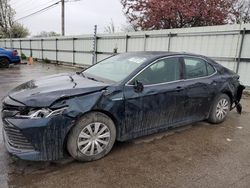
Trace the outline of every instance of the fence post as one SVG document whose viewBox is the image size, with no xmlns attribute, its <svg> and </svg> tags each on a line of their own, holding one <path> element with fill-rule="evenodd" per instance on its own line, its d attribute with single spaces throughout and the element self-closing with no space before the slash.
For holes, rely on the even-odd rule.
<svg viewBox="0 0 250 188">
<path fill-rule="evenodd" d="M 171 31 L 168 36 L 169 37 L 168 44 L 168 53 L 170 50 L 170 46 L 171 48 L 170 44 L 171 46 L 171 34 L 172 36 Z"/>
<path fill-rule="evenodd" d="M 4 42 L 5 40 L 5 49 L 7 47 L 6 40 L 5 38 Z"/>
<path fill-rule="evenodd" d="M 246 31 L 246 28 L 245 28 L 239 32 L 242 34 L 240 46 L 239 52 L 237 60 L 236 73 L 238 73 L 240 64 L 242 51 L 243 47 L 244 40 Z"/>
<path fill-rule="evenodd" d="M 56 62 L 58 65 L 58 38 L 55 39 L 56 45 Z"/>
<path fill-rule="evenodd" d="M 13 46 L 14 48 L 12 37 L 10 33 L 10 40 L 9 38 L 10 42 L 10 48 L 13 49 Z"/>
<path fill-rule="evenodd" d="M 73 60 L 72 65 L 76 64 L 75 63 L 75 42 L 76 38 L 73 37 Z"/>
<path fill-rule="evenodd" d="M 144 36 L 144 45 L 143 50 L 146 51 L 146 47 L 147 43 L 146 44 L 148 35 L 146 33 Z"/>
<path fill-rule="evenodd" d="M 29 40 L 30 46 L 30 57 L 32 57 L 33 56 L 32 52 L 31 39 Z"/>
<path fill-rule="evenodd" d="M 22 54 L 22 50 L 21 39 L 19 40 L 20 52 L 20 56 Z"/>
<path fill-rule="evenodd" d="M 125 38 L 125 52 L 129 51 L 128 50 L 128 39 L 129 37 L 126 33 Z"/>
<path fill-rule="evenodd" d="M 43 49 L 43 37 L 41 40 L 41 56 L 42 60 L 44 60 Z"/>
</svg>

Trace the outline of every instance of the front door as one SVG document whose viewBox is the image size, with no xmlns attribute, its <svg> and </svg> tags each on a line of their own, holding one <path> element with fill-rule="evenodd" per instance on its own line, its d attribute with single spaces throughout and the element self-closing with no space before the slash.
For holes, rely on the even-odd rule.
<svg viewBox="0 0 250 188">
<path fill-rule="evenodd" d="M 126 122 L 126 133 L 132 135 L 135 137 L 157 132 L 161 129 L 165 129 L 168 127 L 173 125 L 178 122 L 181 122 L 183 119 L 185 100 L 185 92 L 184 83 L 181 79 L 181 72 L 179 58 L 177 57 L 169 57 L 157 61 L 146 68 L 126 85 L 124 88 L 125 108 Z M 142 91 L 138 91 L 134 89 L 133 83 L 137 81 L 143 84 L 144 87 Z"/>
</svg>

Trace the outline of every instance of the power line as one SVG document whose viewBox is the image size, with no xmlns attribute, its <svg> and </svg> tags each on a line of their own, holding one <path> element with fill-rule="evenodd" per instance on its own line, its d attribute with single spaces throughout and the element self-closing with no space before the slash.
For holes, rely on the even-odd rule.
<svg viewBox="0 0 250 188">
<path fill-rule="evenodd" d="M 17 21 L 28 18 L 29 17 L 37 14 L 45 11 L 59 4 L 61 1 L 58 1 L 50 5 L 39 10 L 27 15 L 17 19 L 14 21 Z"/>
<path fill-rule="evenodd" d="M 12 3 L 14 2 L 10 2 L 11 6 L 15 9 L 22 9 L 30 5 L 32 5 L 34 0 L 22 0 L 24 1 L 21 0 L 19 1 Z"/>
<path fill-rule="evenodd" d="M 43 12 L 48 10 L 48 9 L 52 8 L 56 6 L 60 3 L 62 4 L 62 9 L 61 14 L 62 12 L 61 18 L 62 24 L 61 22 L 62 36 L 64 36 L 65 32 L 64 26 L 65 22 L 65 17 L 64 19 L 65 11 L 64 13 L 65 9 L 64 3 L 69 2 L 73 2 L 82 1 L 80 0 L 61 0 L 59 1 L 58 1 L 50 5 L 39 10 L 25 16 L 19 18 L 14 21 L 17 21 L 28 18 L 32 16 Z"/>
<path fill-rule="evenodd" d="M 23 9 L 21 10 L 23 11 L 17 11 L 17 14 L 15 16 L 16 18 L 20 18 L 27 15 L 27 13 L 31 13 L 39 10 L 43 7 L 44 7 L 56 2 L 57 1 L 59 0 L 52 0 L 54 1 L 50 1 L 39 5 L 31 6 L 27 6 Z M 42 13 L 44 12 L 40 12 L 40 14 Z"/>
<path fill-rule="evenodd" d="M 33 10 L 33 11 L 41 8 L 42 7 L 47 6 L 52 3 L 54 3 L 59 0 L 50 0 L 52 1 L 48 1 L 44 3 L 43 1 L 42 4 L 38 4 L 32 3 L 27 5 L 27 4 L 22 7 L 23 6 L 18 6 L 13 8 L 18 11 L 15 12 L 19 13 L 21 12 L 24 13 L 29 12 Z M 29 0 L 31 1 L 33 0 Z"/>
</svg>

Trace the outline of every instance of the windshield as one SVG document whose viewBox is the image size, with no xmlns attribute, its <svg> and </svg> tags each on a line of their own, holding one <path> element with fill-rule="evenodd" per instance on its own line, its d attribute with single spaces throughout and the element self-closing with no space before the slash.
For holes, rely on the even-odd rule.
<svg viewBox="0 0 250 188">
<path fill-rule="evenodd" d="M 119 82 L 123 80 L 128 76 L 137 68 L 142 64 L 149 59 L 150 55 L 146 54 L 137 54 L 133 53 L 135 54 L 122 54 L 114 56 L 104 60 L 84 71 L 83 73 L 88 77 L 96 78 L 98 81 L 98 78 L 102 80 L 108 80 L 112 82 Z"/>
</svg>

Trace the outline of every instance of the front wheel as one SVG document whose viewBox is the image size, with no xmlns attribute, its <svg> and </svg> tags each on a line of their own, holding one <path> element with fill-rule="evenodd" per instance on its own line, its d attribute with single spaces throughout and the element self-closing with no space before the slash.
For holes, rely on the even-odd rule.
<svg viewBox="0 0 250 188">
<path fill-rule="evenodd" d="M 109 153 L 113 146 L 116 139 L 116 129 L 114 124 L 112 120 L 106 115 L 102 113 L 98 112 L 94 112 L 87 114 L 82 117 L 71 131 L 69 135 L 67 143 L 67 147 L 68 151 L 73 158 L 79 161 L 91 161 L 99 159 L 103 157 Z"/>
<path fill-rule="evenodd" d="M 223 122 L 226 118 L 230 110 L 231 106 L 231 102 L 229 96 L 225 94 L 222 94 L 215 98 L 214 103 L 210 112 L 210 114 L 208 120 L 209 122 L 214 123 L 219 123 Z"/>
</svg>

